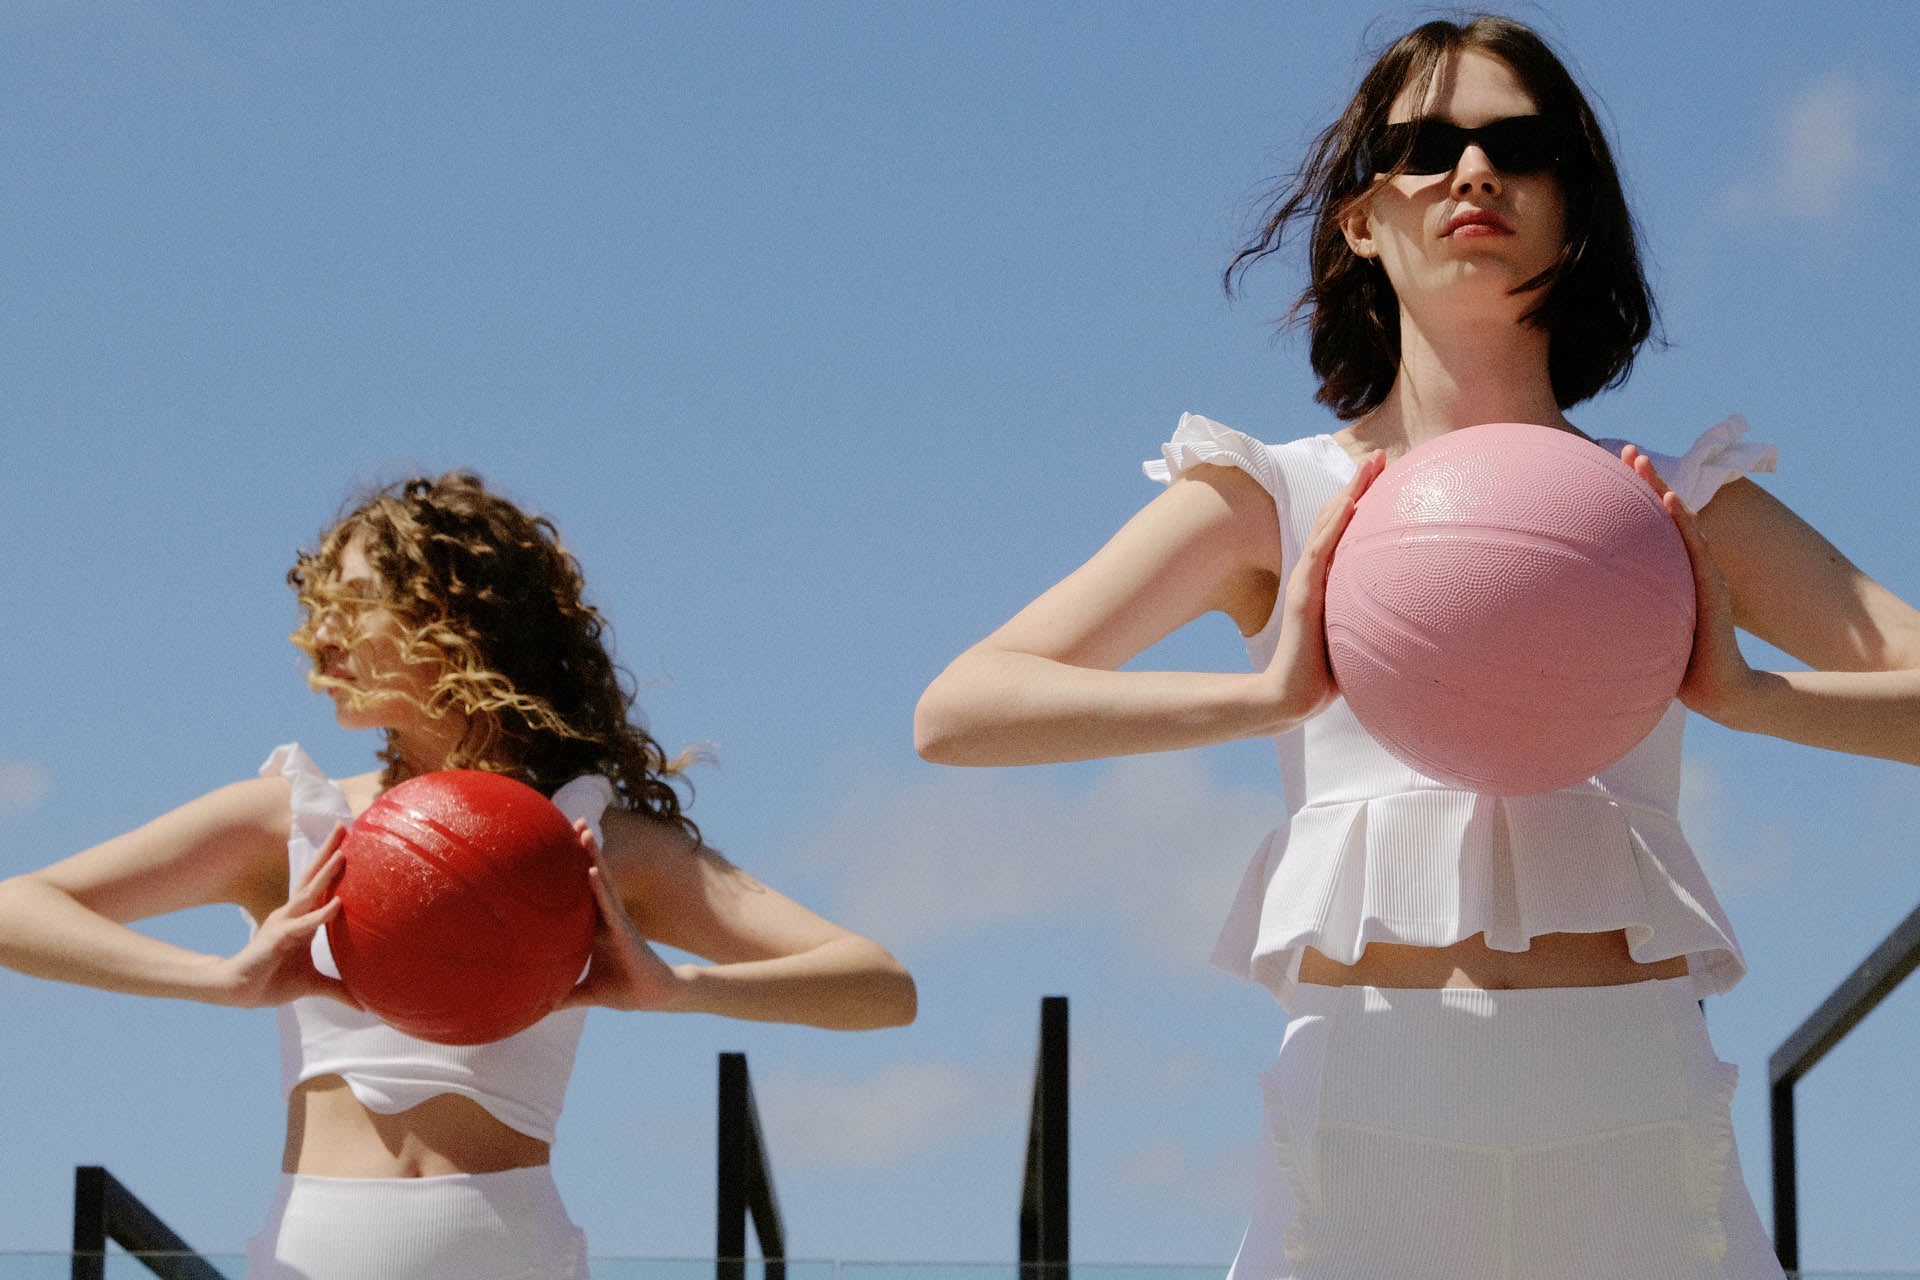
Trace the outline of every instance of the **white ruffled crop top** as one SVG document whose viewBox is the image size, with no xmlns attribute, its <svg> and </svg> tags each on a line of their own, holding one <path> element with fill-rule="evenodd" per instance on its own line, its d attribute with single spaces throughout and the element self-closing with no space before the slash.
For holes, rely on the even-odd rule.
<svg viewBox="0 0 1920 1280">
<path fill-rule="evenodd" d="M 442 1045 L 409 1036 L 368 1013 L 325 997 L 303 997 L 278 1008 L 283 1095 L 306 1080 L 329 1074 L 340 1075 L 363 1106 L 382 1115 L 400 1112 L 446 1092 L 471 1098 L 507 1126 L 547 1143 L 553 1142 L 587 1009 L 560 1009 L 524 1031 L 495 1042 L 471 1046 Z M 290 883 L 296 883 L 334 827 L 354 818 L 338 784 L 323 773 L 296 743 L 277 747 L 259 771 L 262 777 L 284 776 L 292 783 L 292 821 L 288 843 Z M 568 820 L 584 819 L 599 838 L 601 816 L 615 796 L 610 782 L 594 774 L 570 781 L 551 798 Z M 324 975 L 339 976 L 323 929 L 311 944 L 314 963 Z"/>
<path fill-rule="evenodd" d="M 1489 948 L 1518 953 L 1541 933 L 1624 930 L 1632 957 L 1645 964 L 1683 955 L 1701 995 L 1730 989 L 1746 971 L 1729 923 L 1677 821 L 1684 708 L 1676 701 L 1648 737 L 1618 763 L 1585 782 L 1544 795 L 1496 798 L 1446 786 L 1402 764 L 1367 734 L 1342 700 L 1275 739 L 1287 816 L 1252 858 L 1213 954 L 1214 964 L 1267 986 L 1285 1007 L 1297 985 L 1302 950 L 1309 945 L 1337 962 L 1353 964 L 1371 941 L 1442 947 L 1482 933 Z M 1271 446 L 1197 415 L 1185 414 L 1159 460 L 1144 463 L 1147 476 L 1166 484 L 1200 463 L 1234 466 L 1253 476 L 1273 496 L 1281 527 L 1286 580 L 1322 506 L 1352 478 L 1356 464 L 1336 440 L 1325 434 Z M 1682 457 L 1647 452 L 1663 478 L 1696 511 L 1733 477 L 1775 469 L 1777 449 L 1743 442 L 1748 423 L 1736 414 L 1707 430 Z M 1254 668 L 1265 668 L 1276 648 L 1281 611 L 1277 606 L 1261 631 L 1245 640 Z M 1616 454 L 1625 441 L 1600 440 Z"/>
</svg>

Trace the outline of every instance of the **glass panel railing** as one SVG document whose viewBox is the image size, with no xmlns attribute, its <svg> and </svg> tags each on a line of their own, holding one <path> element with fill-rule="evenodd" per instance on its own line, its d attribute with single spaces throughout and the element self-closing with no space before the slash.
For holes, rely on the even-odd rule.
<svg viewBox="0 0 1920 1280">
<path fill-rule="evenodd" d="M 1224 1280 L 1226 1265 L 1107 1264 L 1079 1263 L 1030 1266 L 1011 1261 L 996 1263 L 884 1262 L 860 1262 L 840 1263 L 840 1280 Z"/>
<path fill-rule="evenodd" d="M 786 1280 L 1223 1280 L 1226 1266 L 1196 1265 L 1186 1266 L 1078 1263 L 1063 1267 L 1024 1268 L 1016 1262 L 968 1263 L 917 1261 L 842 1261 L 790 1260 L 785 1265 Z M 592 1280 L 715 1280 L 720 1272 L 712 1258 L 602 1258 L 591 1260 Z M 69 1253 L 0 1251 L 0 1280 L 72 1280 L 75 1258 Z M 104 1257 L 103 1280 L 146 1280 L 169 1273 L 163 1260 L 158 1270 L 148 1265 L 145 1257 L 112 1250 Z M 1897 1272 L 1854 1272 L 1811 1270 L 1796 1273 L 1796 1280 L 1920 1280 L 1920 1270 Z M 235 1254 L 208 1254 L 201 1259 L 228 1280 L 243 1280 L 245 1259 Z M 738 1280 L 769 1280 L 763 1261 L 749 1258 L 740 1269 L 727 1272 Z"/>
<path fill-rule="evenodd" d="M 715 1280 L 721 1273 L 713 1258 L 593 1258 L 590 1263 L 592 1280 Z M 75 1256 L 68 1253 L 0 1251 L 0 1280 L 72 1280 Z M 131 1254 L 114 1249 L 107 1252 L 99 1274 L 103 1280 L 152 1280 L 157 1275 L 171 1274 L 168 1255 Z M 785 1280 L 838 1280 L 839 1265 L 831 1260 L 794 1260 L 785 1262 Z M 204 1254 L 199 1259 L 228 1280 L 242 1280 L 246 1270 L 244 1257 L 237 1254 Z M 727 1268 L 728 1280 L 769 1280 L 764 1262 L 756 1257 Z M 149 1258 L 159 1265 L 150 1267 Z"/>
<path fill-rule="evenodd" d="M 1224 1280 L 1227 1265 L 1171 1265 L 1074 1263 L 1064 1266 L 1024 1267 L 1016 1262 L 970 1264 L 914 1261 L 884 1262 L 841 1262 L 838 1280 Z M 1792 1280 L 1920 1280 L 1920 1270 L 1895 1272 L 1807 1271 L 1789 1274 Z M 601 1275 L 596 1268 L 595 1280 Z"/>
<path fill-rule="evenodd" d="M 682 1259 L 595 1257 L 590 1260 L 591 1280 L 715 1280 L 721 1269 L 713 1258 Z M 839 1265 L 831 1260 L 797 1259 L 785 1262 L 786 1280 L 836 1280 Z M 749 1258 L 741 1264 L 730 1264 L 727 1274 L 733 1280 L 767 1280 L 765 1265 L 759 1258 Z"/>
</svg>

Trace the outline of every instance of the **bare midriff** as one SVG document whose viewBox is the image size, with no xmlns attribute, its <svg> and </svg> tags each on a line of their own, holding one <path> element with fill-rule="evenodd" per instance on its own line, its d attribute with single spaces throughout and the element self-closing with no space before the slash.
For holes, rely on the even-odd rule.
<svg viewBox="0 0 1920 1280">
<path fill-rule="evenodd" d="M 287 1138 L 282 1167 L 285 1172 L 332 1177 L 408 1178 L 499 1172 L 549 1163 L 551 1145 L 505 1125 L 473 1100 L 454 1094 L 440 1094 L 415 1107 L 391 1115 L 371 1111 L 357 1100 L 341 1076 L 328 1074 L 297 1085 L 289 1100 Z"/>
<path fill-rule="evenodd" d="M 1631 958 L 1624 930 L 1594 933 L 1552 933 L 1535 936 L 1525 952 L 1492 950 L 1481 933 L 1441 948 L 1375 942 L 1367 946 L 1355 964 L 1342 964 L 1309 947 L 1303 953 L 1298 980 L 1313 985 L 1421 989 L 1455 988 L 1510 989 L 1609 986 L 1685 976 L 1689 970 L 1684 956 L 1643 964 Z"/>
</svg>

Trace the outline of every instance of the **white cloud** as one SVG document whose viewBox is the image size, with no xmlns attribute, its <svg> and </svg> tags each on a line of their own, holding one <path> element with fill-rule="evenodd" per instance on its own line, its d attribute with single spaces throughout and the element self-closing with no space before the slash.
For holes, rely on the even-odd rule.
<svg viewBox="0 0 1920 1280">
<path fill-rule="evenodd" d="M 1784 107 L 1767 153 L 1750 166 L 1754 176 L 1726 190 L 1722 207 L 1738 217 L 1768 221 L 1827 222 L 1852 204 L 1862 184 L 1870 183 L 1886 159 L 1875 154 L 1866 139 L 1876 136 L 1875 117 L 1881 125 L 1891 125 L 1884 95 L 1848 75 L 1836 74 L 1796 94 Z"/>
<path fill-rule="evenodd" d="M 1007 1082 L 940 1061 L 895 1064 L 863 1080 L 775 1072 L 756 1083 L 755 1090 L 770 1149 L 781 1153 L 780 1162 L 819 1168 L 867 1167 L 893 1164 L 982 1127 L 982 1117 L 1000 1109 L 1020 1114 L 1025 1105 L 1025 1094 Z"/>
<path fill-rule="evenodd" d="M 0 820 L 28 813 L 37 808 L 50 788 L 50 777 L 42 766 L 31 761 L 19 759 L 0 759 Z"/>
<path fill-rule="evenodd" d="M 1189 1144 L 1169 1135 L 1156 1135 L 1148 1137 L 1116 1160 L 1110 1172 L 1114 1183 L 1154 1195 L 1158 1201 L 1191 1204 L 1198 1210 L 1213 1212 L 1222 1204 L 1250 1207 L 1255 1162 L 1252 1141 L 1237 1142 L 1198 1153 Z"/>
<path fill-rule="evenodd" d="M 1683 761 L 1678 810 L 1681 824 L 1708 877 L 1724 900 L 1743 894 L 1778 895 L 1788 891 L 1792 877 L 1792 843 L 1785 829 L 1775 824 L 1737 824 L 1732 817 L 1725 786 L 1712 767 L 1695 758 Z"/>
<path fill-rule="evenodd" d="M 849 924 L 909 946 L 960 936 L 994 924 L 1066 915 L 1083 921 L 1091 912 L 1126 923 L 1126 934 L 1158 961 L 1203 970 L 1212 940 L 1249 858 L 1284 811 L 1278 788 L 1228 788 L 1209 775 L 1200 757 L 1185 753 L 1122 758 L 1104 767 L 1091 786 L 1073 790 L 1059 773 L 943 769 L 911 782 L 856 786 L 808 849 L 845 873 L 837 914 Z"/>
<path fill-rule="evenodd" d="M 1187 1181 L 1191 1168 L 1185 1147 L 1172 1137 L 1160 1137 L 1140 1146 L 1120 1161 L 1115 1171 L 1119 1180 L 1126 1185 L 1149 1189 L 1179 1186 Z"/>
</svg>

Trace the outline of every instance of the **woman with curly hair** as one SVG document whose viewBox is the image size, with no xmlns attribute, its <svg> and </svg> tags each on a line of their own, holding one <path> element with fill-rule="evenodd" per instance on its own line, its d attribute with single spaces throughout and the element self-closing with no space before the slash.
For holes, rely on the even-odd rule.
<svg viewBox="0 0 1920 1280">
<path fill-rule="evenodd" d="M 586 1247 L 555 1193 L 548 1157 L 587 1007 L 692 1012 L 856 1030 L 908 1023 L 916 1013 L 913 981 L 886 951 L 758 883 L 704 843 L 674 787 L 687 756 L 671 760 L 633 718 L 632 695 L 606 649 L 604 619 L 584 598 L 581 571 L 547 519 L 528 514 L 467 472 L 383 488 L 349 510 L 288 573 L 305 616 L 292 640 L 312 657 L 309 683 L 331 696 L 340 725 L 384 733 L 376 770 L 332 780 L 295 744 L 275 749 L 255 780 L 232 784 L 42 870 L 0 883 L 0 962 L 28 974 L 116 991 L 239 1006 L 278 1005 L 288 1119 L 282 1178 L 266 1226 L 247 1249 L 252 1280 L 475 1280 L 585 1276 Z M 558 1007 L 529 1029 L 490 1044 L 453 1047 L 412 1038 L 358 1007 L 339 979 L 326 940 L 345 825 L 401 780 L 452 767 L 505 773 L 545 793 L 574 824 L 588 853 L 598 920 L 588 972 Z M 128 922 L 217 901 L 238 904 L 256 924 L 250 941 L 233 956 L 201 955 L 130 929 Z M 712 963 L 668 965 L 651 943 L 677 947 Z"/>
<path fill-rule="evenodd" d="M 1745 475 L 1773 469 L 1774 449 L 1744 442 L 1745 422 L 1726 419 L 1674 457 L 1607 440 L 1661 495 L 1693 555 L 1700 620 L 1680 697 L 1645 742 L 1603 773 L 1548 795 L 1482 796 L 1420 774 L 1372 739 L 1338 695 L 1322 625 L 1328 564 L 1360 494 L 1404 453 L 1451 431 L 1502 421 L 1582 435 L 1565 411 L 1623 380 L 1654 319 L 1617 173 L 1596 117 L 1564 65 L 1532 30 L 1501 17 L 1426 23 L 1386 48 L 1229 268 L 1229 282 L 1304 224 L 1310 283 L 1300 298 L 1327 428 L 1275 446 L 1190 414 L 1146 471 L 1168 487 L 1083 565 L 953 662 L 921 698 L 915 736 L 927 759 L 971 766 L 1078 760 L 1271 736 L 1277 748 L 1288 817 L 1254 856 L 1214 953 L 1217 964 L 1269 988 L 1290 1016 L 1275 1062 L 1262 1079 L 1266 1108 L 1252 1215 L 1232 1280 L 1308 1278 L 1777 1280 L 1781 1276 L 1738 1169 L 1729 1108 L 1735 1073 L 1712 1052 L 1697 1001 L 1736 984 L 1746 969 L 1726 916 L 1677 823 L 1683 705 L 1728 725 L 1823 747 L 1920 763 L 1920 618 Z M 1137 654 L 1208 611 L 1226 613 L 1246 638 L 1251 674 L 1121 669 Z M 1739 655 L 1735 624 L 1804 660 L 1811 671 L 1756 673 Z"/>
</svg>

